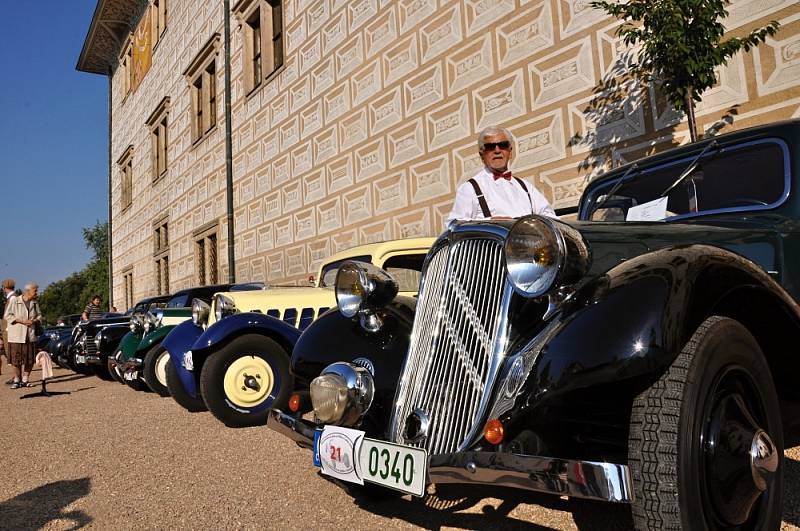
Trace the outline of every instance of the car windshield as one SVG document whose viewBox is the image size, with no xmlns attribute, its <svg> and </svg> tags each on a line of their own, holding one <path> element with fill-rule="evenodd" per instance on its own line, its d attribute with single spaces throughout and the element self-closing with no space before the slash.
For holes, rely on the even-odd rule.
<svg viewBox="0 0 800 531">
<path fill-rule="evenodd" d="M 424 252 L 420 254 L 416 254 L 396 256 L 388 258 L 384 263 L 383 268 L 392 275 L 398 284 L 398 290 L 402 292 L 414 292 L 418 291 L 419 287 L 421 272 L 426 255 Z"/>
<path fill-rule="evenodd" d="M 705 214 L 735 209 L 757 210 L 776 206 L 787 194 L 788 170 L 783 143 L 767 140 L 721 149 L 711 149 L 693 165 L 694 156 L 640 171 L 633 171 L 620 184 L 613 178 L 604 181 L 588 192 L 581 213 L 581 219 L 595 221 L 655 221 L 681 216 Z"/>
<path fill-rule="evenodd" d="M 339 266 L 346 261 L 357 261 L 371 263 L 371 256 L 367 255 L 356 256 L 330 263 L 325 265 L 322 270 L 322 276 L 320 280 L 320 287 L 334 287 L 335 281 Z"/>
<path fill-rule="evenodd" d="M 170 298 L 166 305 L 167 308 L 182 308 L 187 306 L 189 301 L 189 293 L 179 293 Z"/>
</svg>

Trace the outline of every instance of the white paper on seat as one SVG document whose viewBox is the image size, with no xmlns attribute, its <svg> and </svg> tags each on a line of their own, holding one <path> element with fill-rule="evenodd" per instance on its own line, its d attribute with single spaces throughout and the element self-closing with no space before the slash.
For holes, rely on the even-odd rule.
<svg viewBox="0 0 800 531">
<path fill-rule="evenodd" d="M 664 197 L 629 208 L 626 218 L 626 221 L 661 221 L 665 219 L 667 210 L 668 197 Z"/>
</svg>

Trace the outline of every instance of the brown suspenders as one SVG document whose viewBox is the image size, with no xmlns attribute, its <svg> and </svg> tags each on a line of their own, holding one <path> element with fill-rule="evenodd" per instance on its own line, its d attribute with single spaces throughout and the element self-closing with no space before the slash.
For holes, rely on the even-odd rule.
<svg viewBox="0 0 800 531">
<path fill-rule="evenodd" d="M 491 212 L 480 187 L 475 179 L 471 177 L 468 181 L 471 185 L 476 195 L 484 217 L 487 218 L 492 218 Z M 515 176 L 514 178 L 529 197 L 529 201 L 531 205 L 531 211 L 533 214 L 533 205 L 529 190 L 523 180 Z"/>
</svg>

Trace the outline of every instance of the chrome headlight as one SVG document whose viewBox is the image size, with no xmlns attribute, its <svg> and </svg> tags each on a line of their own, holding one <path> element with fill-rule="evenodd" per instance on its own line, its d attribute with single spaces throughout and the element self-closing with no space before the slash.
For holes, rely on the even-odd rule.
<svg viewBox="0 0 800 531">
<path fill-rule="evenodd" d="M 103 336 L 103 332 L 101 331 L 95 336 L 94 341 L 96 346 L 99 350 L 101 348 L 101 344 L 104 338 Z"/>
<path fill-rule="evenodd" d="M 144 315 L 143 320 L 144 332 L 146 334 L 158 327 L 158 319 L 154 314 L 147 310 Z"/>
<path fill-rule="evenodd" d="M 130 320 L 129 326 L 132 333 L 136 333 L 144 327 L 144 321 L 140 315 L 133 315 Z"/>
<path fill-rule="evenodd" d="M 238 311 L 235 302 L 230 298 L 222 294 L 216 294 L 214 297 L 215 316 L 217 321 L 235 313 Z"/>
<path fill-rule="evenodd" d="M 200 299 L 194 298 L 192 302 L 192 321 L 196 326 L 205 327 L 207 323 L 210 312 L 210 306 Z"/>
<path fill-rule="evenodd" d="M 529 216 L 520 219 L 512 227 L 505 241 L 505 258 L 509 281 L 519 294 L 526 297 L 538 297 L 545 294 L 558 284 L 574 282 L 586 273 L 589 263 L 589 254 L 588 247 L 579 232 L 567 225 L 545 217 Z"/>
<path fill-rule="evenodd" d="M 359 317 L 365 329 L 373 331 L 380 327 L 380 322 L 375 312 L 394 299 L 398 291 L 398 285 L 392 276 L 387 272 L 371 264 L 354 261 L 347 261 L 340 266 L 337 273 L 335 284 L 335 292 L 338 307 L 343 316 L 350 318 Z"/>
<path fill-rule="evenodd" d="M 340 362 L 327 366 L 320 375 L 311 382 L 310 389 L 311 400 L 316 418 L 320 423 L 346 426 L 355 426 L 370 406 L 374 395 L 374 384 L 373 377 L 367 369 L 350 363 Z"/>
</svg>

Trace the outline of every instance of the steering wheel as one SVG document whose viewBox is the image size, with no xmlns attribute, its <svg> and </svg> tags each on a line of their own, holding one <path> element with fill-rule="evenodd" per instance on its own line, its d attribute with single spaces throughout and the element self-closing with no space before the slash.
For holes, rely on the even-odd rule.
<svg viewBox="0 0 800 531">
<path fill-rule="evenodd" d="M 715 209 L 728 208 L 728 207 L 753 205 L 758 206 L 768 206 L 768 203 L 758 199 L 752 198 L 738 198 L 729 200 L 717 206 Z"/>
</svg>

